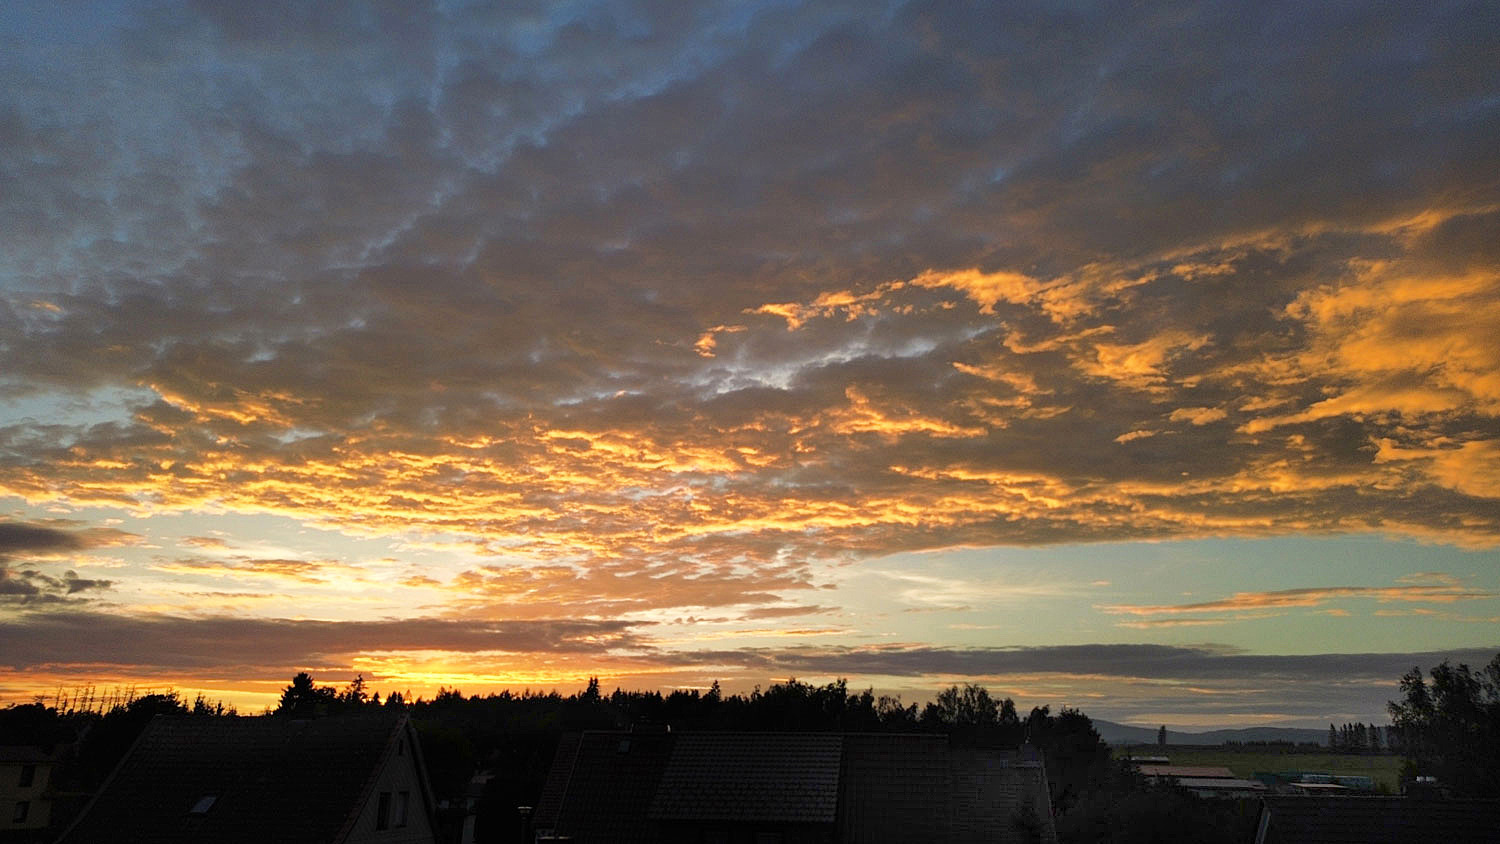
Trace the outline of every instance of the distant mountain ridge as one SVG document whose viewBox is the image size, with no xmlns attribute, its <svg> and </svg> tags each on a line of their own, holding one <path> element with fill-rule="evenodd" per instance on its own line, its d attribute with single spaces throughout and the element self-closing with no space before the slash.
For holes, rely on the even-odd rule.
<svg viewBox="0 0 1500 844">
<path fill-rule="evenodd" d="M 1327 731 L 1308 728 L 1264 727 L 1252 727 L 1233 729 L 1220 729 L 1201 732 L 1189 732 L 1167 728 L 1167 743 L 1186 745 L 1211 745 L 1229 742 L 1281 742 L 1327 744 Z M 1091 719 L 1094 727 L 1107 744 L 1156 745 L 1158 738 L 1158 728 L 1128 725 L 1097 719 Z"/>
</svg>

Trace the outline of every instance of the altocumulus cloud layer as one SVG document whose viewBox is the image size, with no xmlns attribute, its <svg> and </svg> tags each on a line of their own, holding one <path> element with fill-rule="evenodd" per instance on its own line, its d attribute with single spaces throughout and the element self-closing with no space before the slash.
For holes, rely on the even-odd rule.
<svg viewBox="0 0 1500 844">
<path fill-rule="evenodd" d="M 440 538 L 483 561 L 456 572 L 408 573 L 404 585 L 463 618 L 614 617 L 635 610 L 771 605 L 817 586 L 814 565 L 916 550 L 1112 540 L 1376 532 L 1483 549 L 1500 541 L 1500 105 L 1494 4 L 1164 4 L 1100 11 L 1063 4 L 615 4 L 233 3 L 130 3 L 94 21 L 36 8 L 6 13 L 0 57 L 0 337 L 0 495 L 143 512 L 267 512 L 360 535 Z M 196 553 L 155 559 L 156 574 L 221 568 L 232 578 L 338 578 L 337 564 Z M 55 602 L 110 590 L 110 582 L 48 574 L 7 560 L 1 589 Z"/>
</svg>

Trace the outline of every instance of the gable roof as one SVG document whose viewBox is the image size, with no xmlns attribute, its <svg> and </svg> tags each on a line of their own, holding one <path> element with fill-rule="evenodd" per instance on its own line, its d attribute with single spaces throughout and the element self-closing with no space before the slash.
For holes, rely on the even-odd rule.
<svg viewBox="0 0 1500 844">
<path fill-rule="evenodd" d="M 834 823 L 837 807 L 843 735 L 828 733 L 684 733 L 677 737 L 648 816 L 654 820 L 745 821 L 793 823 Z"/>
<path fill-rule="evenodd" d="M 847 842 L 910 841 L 942 840 L 939 832 L 951 826 L 952 782 L 950 752 L 946 736 L 931 734 L 849 734 L 845 736 L 839 814 L 840 840 Z"/>
<path fill-rule="evenodd" d="M 1263 800 L 1258 844 L 1399 844 L 1403 842 L 1430 840 L 1453 844 L 1493 844 L 1500 835 L 1500 800 L 1418 799 L 1406 797 L 1268 797 Z"/>
<path fill-rule="evenodd" d="M 1042 841 L 1055 842 L 1044 769 L 1038 756 L 993 750 L 950 748 L 947 736 L 930 734 L 722 732 L 648 733 L 586 732 L 562 737 L 535 815 L 535 828 L 582 842 L 654 841 L 669 837 L 668 829 L 746 825 L 776 829 L 810 825 L 824 828 L 842 842 L 1019 840 L 1014 821 L 1026 806 L 1041 825 Z"/>
<path fill-rule="evenodd" d="M 157 718 L 148 726 L 77 821 L 59 841 L 68 844 L 92 842 L 249 842 L 276 841 L 290 844 L 340 842 L 348 835 L 387 760 L 397 752 L 398 739 L 410 745 L 423 792 L 424 810 L 430 812 L 432 803 L 413 730 L 406 715 L 381 713 L 305 720 L 271 717 Z"/>
<path fill-rule="evenodd" d="M 671 736 L 666 733 L 629 733 L 609 731 L 590 731 L 565 737 L 558 749 L 534 817 L 534 829 L 564 831 L 578 841 L 643 842 L 656 840 L 646 815 L 667 762 Z"/>
</svg>

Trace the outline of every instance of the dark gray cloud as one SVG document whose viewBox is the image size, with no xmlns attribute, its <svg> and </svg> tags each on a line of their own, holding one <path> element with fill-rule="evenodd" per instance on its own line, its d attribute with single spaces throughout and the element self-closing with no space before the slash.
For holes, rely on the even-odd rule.
<svg viewBox="0 0 1500 844">
<path fill-rule="evenodd" d="M 1479 665 L 1487 663 L 1500 648 L 1492 647 L 1438 652 L 1282 655 L 1249 654 L 1228 646 L 1183 646 L 1148 644 L 1091 644 L 1083 645 L 963 649 L 919 646 L 808 648 L 699 653 L 702 662 L 732 661 L 776 671 L 818 675 L 841 672 L 893 676 L 955 675 L 977 677 L 1014 674 L 1044 674 L 1185 681 L 1197 680 L 1257 682 L 1268 680 L 1316 686 L 1318 678 L 1336 678 L 1340 681 L 1395 679 L 1415 666 L 1429 667 L 1444 660 Z"/>
<path fill-rule="evenodd" d="M 1500 647 L 1427 652 L 1283 655 L 1244 653 L 1230 647 L 1135 644 L 1090 645 L 963 649 L 919 646 L 755 649 L 695 653 L 686 661 L 715 666 L 741 666 L 756 676 L 904 678 L 907 686 L 928 693 L 944 683 L 974 681 L 1015 697 L 1020 705 L 1073 705 L 1096 717 L 1119 720 L 1156 719 L 1167 713 L 1211 724 L 1245 723 L 1247 719 L 1269 717 L 1284 721 L 1318 724 L 1333 719 L 1385 722 L 1387 701 L 1400 698 L 1399 677 L 1416 667 L 1425 671 L 1445 660 L 1477 667 L 1490 663 Z"/>
<path fill-rule="evenodd" d="M 0 523 L 0 563 L 20 557 L 41 558 L 65 557 L 97 548 L 133 544 L 141 539 L 137 535 L 111 527 L 91 527 L 75 520 L 55 519 L 40 523 L 7 521 Z"/>
<path fill-rule="evenodd" d="M 73 532 L 61 529 L 25 523 L 5 522 L 0 524 L 0 559 L 20 553 L 35 552 L 54 553 L 81 549 L 87 546 L 84 538 Z"/>
<path fill-rule="evenodd" d="M 609 648 L 630 647 L 637 642 L 636 626 L 625 622 L 557 620 L 480 622 L 427 619 L 335 621 L 146 615 L 129 616 L 93 611 L 52 611 L 0 619 L 0 634 L 8 644 L 2 663 L 17 672 L 44 667 L 55 672 L 73 666 L 76 674 L 125 669 L 183 674 L 241 669 L 251 672 L 244 679 L 278 676 L 294 666 L 341 660 L 363 653 L 436 650 L 535 654 L 602 653 Z"/>
<path fill-rule="evenodd" d="M 0 560 L 0 604 L 57 604 L 84 599 L 78 593 L 107 590 L 113 586 L 113 580 L 80 578 L 75 571 L 69 570 L 56 577 L 34 569 L 22 569 L 11 567 Z"/>
</svg>

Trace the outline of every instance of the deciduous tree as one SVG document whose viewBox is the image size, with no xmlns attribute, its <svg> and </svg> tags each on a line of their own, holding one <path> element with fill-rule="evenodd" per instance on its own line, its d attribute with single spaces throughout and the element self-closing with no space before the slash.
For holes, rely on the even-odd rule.
<svg viewBox="0 0 1500 844">
<path fill-rule="evenodd" d="M 1401 678 L 1402 700 L 1387 703 L 1406 760 L 1404 774 L 1436 776 L 1440 784 L 1463 796 L 1500 796 L 1500 653 L 1481 672 L 1473 672 L 1466 663 L 1452 666 L 1446 661 L 1430 670 L 1430 686 L 1418 667 Z"/>
</svg>

